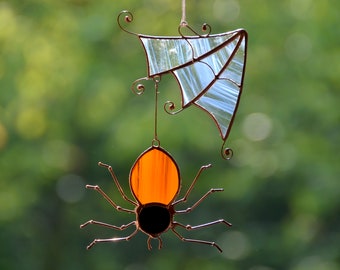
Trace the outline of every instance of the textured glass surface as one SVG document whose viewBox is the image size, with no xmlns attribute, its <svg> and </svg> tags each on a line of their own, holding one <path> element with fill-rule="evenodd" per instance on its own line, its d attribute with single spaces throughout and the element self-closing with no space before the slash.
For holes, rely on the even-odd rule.
<svg viewBox="0 0 340 270">
<path fill-rule="evenodd" d="M 225 137 L 227 133 L 229 125 L 235 110 L 237 103 L 239 95 L 239 89 L 232 83 L 228 81 L 219 80 L 211 87 L 212 88 L 194 103 L 208 111 L 215 120 L 220 130 L 221 134 Z"/>
<path fill-rule="evenodd" d="M 227 136 L 230 122 L 232 119 L 237 106 L 242 85 L 245 61 L 246 39 L 241 33 L 236 31 L 217 35 L 213 35 L 205 37 L 160 37 L 140 36 L 141 41 L 145 49 L 147 55 L 149 76 L 159 75 L 168 72 L 172 72 L 176 78 L 180 86 L 182 94 L 182 106 L 183 108 L 193 104 L 197 105 L 209 113 L 216 123 L 224 140 Z"/>
<path fill-rule="evenodd" d="M 146 38 L 140 37 L 141 40 L 145 49 L 147 55 L 149 72 L 149 76 L 152 76 L 166 72 L 184 64 L 188 62 L 192 61 L 193 52 L 187 41 L 185 39 L 173 38 Z"/>
<path fill-rule="evenodd" d="M 155 148 L 153 147 L 142 154 L 136 161 L 131 170 L 130 177 L 130 187 L 136 199 L 141 204 L 145 205 L 145 204 L 157 202 L 166 205 L 170 204 L 176 196 L 179 190 L 180 185 L 179 170 L 173 158 L 165 151 L 161 148 Z"/>
<path fill-rule="evenodd" d="M 186 106 L 208 87 L 211 82 L 215 80 L 215 75 L 209 66 L 204 63 L 200 62 L 196 62 L 196 63 L 174 71 L 174 75 L 175 75 L 182 89 L 183 101 L 182 99 L 183 106 Z"/>
</svg>

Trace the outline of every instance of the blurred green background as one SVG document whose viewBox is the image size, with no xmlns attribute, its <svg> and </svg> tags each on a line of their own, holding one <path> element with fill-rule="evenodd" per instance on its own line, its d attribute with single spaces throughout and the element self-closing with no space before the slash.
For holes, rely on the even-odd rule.
<svg viewBox="0 0 340 270">
<path fill-rule="evenodd" d="M 133 215 L 116 212 L 98 193 L 84 188 L 85 184 L 98 184 L 120 205 L 131 208 L 129 204 L 122 200 L 106 170 L 97 166 L 98 160 L 111 164 L 127 194 L 129 170 L 139 154 L 151 145 L 153 134 L 153 91 L 148 91 L 142 96 L 136 96 L 129 90 L 133 81 L 146 75 L 146 65 L 143 50 L 137 38 L 120 30 L 116 22 L 117 15 L 125 8 L 134 13 L 134 21 L 129 27 L 132 31 L 153 35 L 176 35 L 181 15 L 181 1 L 165 0 L 63 0 L 11 0 L 0 3 L 0 269 L 156 269 L 305 270 L 340 270 L 340 185 L 339 178 L 340 126 L 339 92 L 340 80 L 340 2 L 336 0 L 315 1 L 311 0 L 239 0 L 187 1 L 187 21 L 197 30 L 205 21 L 212 26 L 212 34 L 244 27 L 249 33 L 248 60 L 243 95 L 227 145 L 235 151 L 231 161 L 222 160 L 219 153 L 221 142 L 217 129 L 207 115 L 193 107 L 173 117 L 160 110 L 159 137 L 163 147 L 173 154 L 181 169 L 184 192 L 202 164 L 213 163 L 213 167 L 202 174 L 184 209 L 213 187 L 223 187 L 225 191 L 211 196 L 190 214 L 176 216 L 177 221 L 193 225 L 224 218 L 234 224 L 230 229 L 220 225 L 192 232 L 180 231 L 186 237 L 215 241 L 225 250 L 222 254 L 209 246 L 184 243 L 170 232 L 163 235 L 164 249 L 157 250 L 157 241 L 152 242 L 154 249 L 149 253 L 146 244 L 146 236 L 141 232 L 129 242 L 100 244 L 87 252 L 86 247 L 94 238 L 126 235 L 132 231 L 118 232 L 95 226 L 79 229 L 79 224 L 94 219 L 117 225 L 125 224 L 135 219 Z M 160 85 L 160 102 L 179 97 L 179 90 L 174 78 L 164 75 Z"/>
</svg>

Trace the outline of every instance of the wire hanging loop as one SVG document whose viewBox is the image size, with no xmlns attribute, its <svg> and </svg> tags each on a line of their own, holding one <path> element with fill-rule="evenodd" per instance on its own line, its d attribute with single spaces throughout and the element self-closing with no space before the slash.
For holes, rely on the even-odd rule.
<svg viewBox="0 0 340 270">
<path fill-rule="evenodd" d="M 189 29 L 189 31 L 195 35 L 202 37 L 207 37 L 209 36 L 211 32 L 211 28 L 209 24 L 205 23 L 202 25 L 201 30 L 203 33 L 201 34 L 194 30 L 188 23 L 186 17 L 186 0 L 182 0 L 182 15 L 179 27 L 178 26 L 178 31 L 181 36 L 185 38 L 188 36 L 184 34 L 182 30 L 183 29 Z"/>
</svg>

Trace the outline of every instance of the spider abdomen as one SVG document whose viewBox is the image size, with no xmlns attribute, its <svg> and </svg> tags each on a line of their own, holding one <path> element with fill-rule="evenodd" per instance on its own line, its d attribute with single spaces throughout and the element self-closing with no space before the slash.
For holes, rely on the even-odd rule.
<svg viewBox="0 0 340 270">
<path fill-rule="evenodd" d="M 134 196 L 140 205 L 146 205 L 152 203 L 157 203 L 165 205 L 170 205 L 176 197 L 180 188 L 180 176 L 178 167 L 175 161 L 169 153 L 162 148 L 153 146 L 141 154 L 137 159 L 130 172 L 130 176 L 129 178 L 131 190 Z"/>
<path fill-rule="evenodd" d="M 137 213 L 137 218 L 140 229 L 151 236 L 156 237 L 160 234 L 166 231 L 169 227 L 171 223 L 172 218 L 172 214 L 166 205 L 160 204 L 148 204 L 141 206 Z"/>
</svg>

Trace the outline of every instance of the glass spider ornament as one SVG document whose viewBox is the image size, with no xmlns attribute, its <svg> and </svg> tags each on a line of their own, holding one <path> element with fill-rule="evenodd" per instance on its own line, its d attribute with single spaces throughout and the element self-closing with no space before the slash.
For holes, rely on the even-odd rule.
<svg viewBox="0 0 340 270">
<path fill-rule="evenodd" d="M 124 199 L 136 207 L 132 210 L 118 206 L 98 185 L 86 185 L 86 188 L 94 190 L 98 192 L 117 210 L 122 212 L 133 213 L 136 215 L 136 220 L 124 225 L 118 226 L 105 223 L 93 220 L 90 220 L 79 226 L 82 228 L 90 224 L 97 225 L 117 230 L 122 231 L 131 226 L 135 226 L 135 230 L 129 236 L 103 239 L 94 239 L 86 248 L 91 249 L 95 244 L 103 242 L 111 242 L 128 241 L 140 231 L 144 233 L 148 236 L 147 245 L 149 250 L 151 250 L 151 239 L 158 239 L 159 243 L 158 249 L 162 248 L 161 234 L 171 230 L 181 241 L 204 244 L 212 246 L 216 248 L 222 253 L 222 250 L 215 242 L 186 238 L 176 231 L 176 227 L 181 227 L 189 231 L 206 227 L 221 223 L 227 226 L 232 226 L 232 224 L 222 219 L 194 226 L 181 224 L 173 219 L 176 214 L 189 213 L 201 203 L 206 198 L 212 193 L 223 191 L 223 188 L 212 188 L 207 192 L 195 203 L 190 207 L 184 210 L 176 210 L 174 206 L 186 201 L 195 185 L 197 180 L 203 171 L 211 166 L 210 164 L 201 167 L 182 199 L 176 199 L 179 193 L 181 184 L 179 168 L 171 155 L 158 144 L 151 147 L 143 152 L 137 159 L 131 169 L 129 177 L 130 190 L 134 197 L 135 201 L 126 196 L 111 166 L 100 162 L 99 165 L 108 169 L 117 188 Z"/>
</svg>

